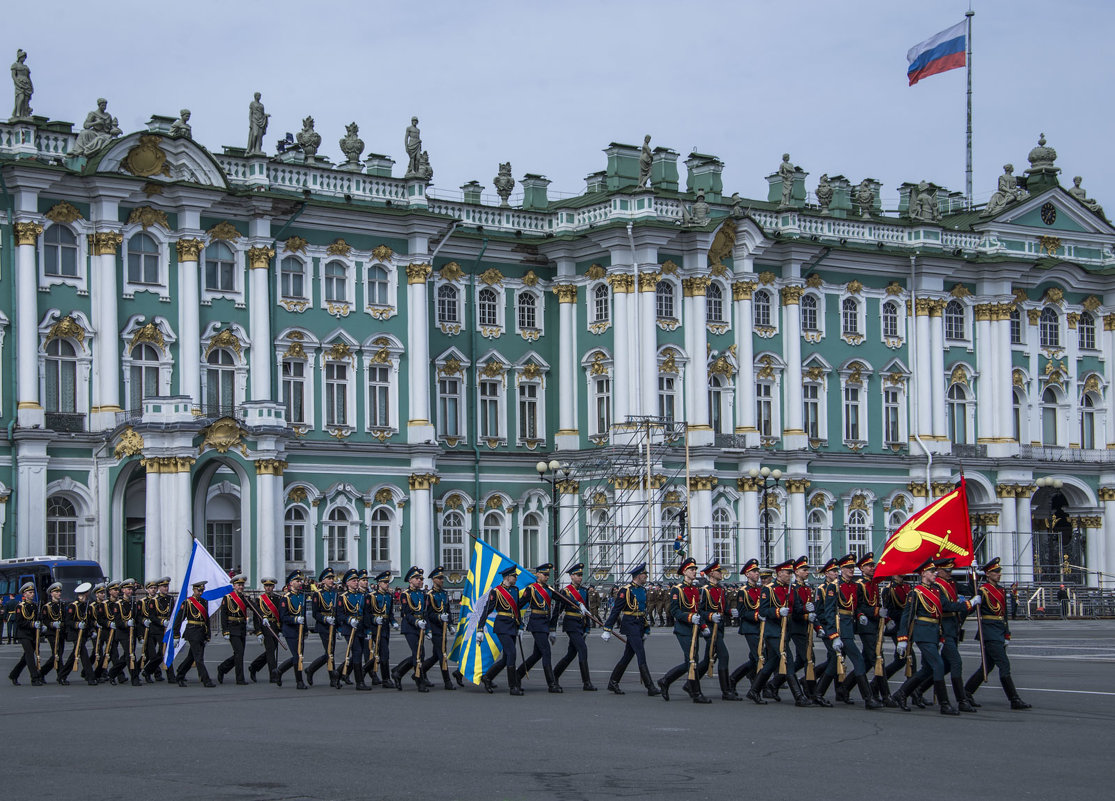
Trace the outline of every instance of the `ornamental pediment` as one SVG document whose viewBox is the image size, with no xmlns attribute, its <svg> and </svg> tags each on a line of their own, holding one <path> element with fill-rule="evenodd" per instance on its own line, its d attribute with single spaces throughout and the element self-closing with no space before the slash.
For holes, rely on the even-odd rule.
<svg viewBox="0 0 1115 801">
<path fill-rule="evenodd" d="M 994 218 L 974 226 L 975 230 L 982 230 L 1007 233 L 1013 230 L 1018 235 L 1018 228 L 1029 229 L 1028 233 L 1046 234 L 1055 236 L 1088 238 L 1099 237 L 1109 238 L 1115 231 L 1113 227 L 1102 218 L 1089 210 L 1062 188 L 1056 187 L 1011 206 Z"/>
<path fill-rule="evenodd" d="M 185 182 L 228 189 L 228 183 L 225 175 L 210 153 L 191 139 L 184 137 L 173 137 L 148 131 L 132 133 L 116 140 L 90 167 L 93 172 L 129 175 L 157 183 Z"/>
</svg>

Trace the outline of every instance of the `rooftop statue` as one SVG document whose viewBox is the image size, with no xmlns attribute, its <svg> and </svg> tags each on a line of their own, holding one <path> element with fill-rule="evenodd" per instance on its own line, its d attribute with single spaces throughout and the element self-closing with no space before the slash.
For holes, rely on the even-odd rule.
<svg viewBox="0 0 1115 801">
<path fill-rule="evenodd" d="M 833 198 L 834 191 L 827 174 L 823 174 L 820 179 L 816 192 L 816 196 L 821 209 L 822 216 L 829 216 L 829 207 Z"/>
<path fill-rule="evenodd" d="M 1084 206 L 1094 213 L 1102 217 L 1105 217 L 1103 210 L 1096 200 L 1088 198 L 1086 191 L 1081 187 L 1082 177 L 1076 175 L 1073 179 L 1073 187 L 1068 190 L 1069 194 L 1078 200 Z"/>
<path fill-rule="evenodd" d="M 245 155 L 264 155 L 263 146 L 263 140 L 267 131 L 270 115 L 265 113 L 264 106 L 261 102 L 261 92 L 255 92 L 253 101 L 249 105 L 249 136 Z"/>
<path fill-rule="evenodd" d="M 346 126 L 346 133 L 344 137 L 339 140 L 339 147 L 346 157 L 345 167 L 350 168 L 359 165 L 360 158 L 365 146 L 363 140 L 358 137 L 358 126 L 355 121 Z"/>
<path fill-rule="evenodd" d="M 423 150 L 419 156 L 418 167 L 416 177 L 426 181 L 432 180 L 433 172 L 430 162 L 428 151 Z"/>
<path fill-rule="evenodd" d="M 796 173 L 796 168 L 790 161 L 790 155 L 787 153 L 782 155 L 782 161 L 777 170 L 777 175 L 781 178 L 782 182 L 781 188 L 782 192 L 780 207 L 785 208 L 792 206 L 792 198 L 793 184 Z"/>
<path fill-rule="evenodd" d="M 515 186 L 515 182 L 511 172 L 511 162 L 500 163 L 497 176 L 494 178 L 493 183 L 501 202 L 501 207 L 509 207 L 509 198 Z"/>
<path fill-rule="evenodd" d="M 191 111 L 188 109 L 181 109 L 179 118 L 171 125 L 169 132 L 171 136 L 178 136 L 188 138 L 192 138 L 192 128 L 188 122 L 191 116 Z"/>
<path fill-rule="evenodd" d="M 70 156 L 87 156 L 99 151 L 122 133 L 118 125 L 117 119 L 106 112 L 107 100 L 101 97 L 97 102 L 97 109 L 89 112 L 83 125 L 83 129 L 79 134 Z"/>
<path fill-rule="evenodd" d="M 730 216 L 734 218 L 740 218 L 744 216 L 744 212 L 742 208 L 742 199 L 738 192 L 734 192 L 730 198 L 731 203 Z"/>
<path fill-rule="evenodd" d="M 421 177 L 420 172 L 422 149 L 422 145 L 418 123 L 418 119 L 415 115 L 411 120 L 411 124 L 406 129 L 404 141 L 404 145 L 408 158 L 408 165 L 404 178 L 410 178 Z"/>
<path fill-rule="evenodd" d="M 639 177 L 637 187 L 647 187 L 650 178 L 653 156 L 650 146 L 651 137 L 649 134 L 644 137 L 644 142 L 642 146 L 639 161 Z"/>
<path fill-rule="evenodd" d="M 703 226 L 709 222 L 710 218 L 710 207 L 705 198 L 705 194 L 704 190 L 698 190 L 695 202 L 687 209 L 683 209 L 683 225 L 698 227 Z"/>
<path fill-rule="evenodd" d="M 303 151 L 304 161 L 309 164 L 314 163 L 317 151 L 321 142 L 321 136 L 314 129 L 314 120 L 312 116 L 304 117 L 302 130 L 297 134 L 296 139 L 298 144 Z"/>
<path fill-rule="evenodd" d="M 922 180 L 915 189 L 911 190 L 908 209 L 908 215 L 911 219 L 924 222 L 938 222 L 941 218 L 937 200 L 937 189 L 926 181 Z"/>
<path fill-rule="evenodd" d="M 860 208 L 861 217 L 865 219 L 870 218 L 874 205 L 875 198 L 873 185 L 870 179 L 864 179 L 857 187 L 855 191 L 855 198 Z"/>
<path fill-rule="evenodd" d="M 11 72 L 15 95 L 14 107 L 11 121 L 26 120 L 31 118 L 32 109 L 30 103 L 33 92 L 33 87 L 30 75 L 30 70 L 25 63 L 27 54 L 23 49 L 18 49 L 15 62 L 11 65 Z"/>
<path fill-rule="evenodd" d="M 1023 197 L 1025 193 L 1017 186 L 1017 179 L 1013 174 L 1013 165 L 1009 163 L 1003 166 L 1004 174 L 998 178 L 998 189 L 991 197 L 986 207 L 981 213 L 980 217 L 988 217 L 996 215 L 1007 206 Z"/>
</svg>

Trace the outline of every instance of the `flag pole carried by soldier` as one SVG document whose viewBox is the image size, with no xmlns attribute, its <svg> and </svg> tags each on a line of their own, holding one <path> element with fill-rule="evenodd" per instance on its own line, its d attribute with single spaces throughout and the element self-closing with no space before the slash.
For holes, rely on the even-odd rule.
<svg viewBox="0 0 1115 801">
<path fill-rule="evenodd" d="M 581 676 L 583 691 L 596 691 L 596 687 L 592 684 L 589 671 L 586 636 L 590 627 L 593 615 L 587 603 L 588 597 L 582 586 L 584 566 L 584 562 L 577 562 L 568 571 L 570 582 L 561 593 L 555 594 L 555 602 L 550 624 L 552 630 L 558 624 L 558 618 L 564 614 L 562 621 L 562 629 L 568 637 L 569 641 L 567 652 L 554 667 L 555 682 L 573 660 L 577 659 Z"/>
<path fill-rule="evenodd" d="M 650 635 L 650 627 L 647 617 L 647 598 L 645 585 L 649 575 L 644 562 L 629 570 L 631 582 L 618 589 L 610 614 L 604 624 L 601 638 L 606 642 L 612 638 L 614 626 L 619 623 L 619 631 L 626 639 L 623 653 L 613 669 L 608 682 L 608 690 L 619 695 L 625 694 L 618 684 L 632 658 L 636 659 L 641 680 L 649 697 L 661 694 L 652 679 L 645 655 L 644 638 Z"/>
<path fill-rule="evenodd" d="M 990 671 L 997 668 L 999 672 L 999 680 L 1013 710 L 1024 710 L 1032 707 L 1021 699 L 1014 684 L 1007 648 L 1011 638 L 1008 616 L 1006 591 L 1001 587 L 1002 569 L 1000 557 L 994 557 L 981 568 L 986 580 L 979 585 L 978 592 L 984 649 L 983 663 L 966 682 L 965 691 L 968 702 L 974 704 L 974 694 L 988 678 Z"/>
<path fill-rule="evenodd" d="M 697 562 L 691 557 L 687 557 L 678 565 L 677 572 L 682 580 L 672 587 L 670 593 L 670 612 L 674 621 L 673 632 L 683 653 L 683 661 L 670 669 L 657 681 L 657 686 L 664 701 L 670 701 L 669 691 L 670 685 L 684 674 L 688 676 L 682 688 L 693 702 L 704 704 L 712 702 L 702 692 L 700 685 L 698 642 L 703 623 L 701 611 L 701 589 L 694 583 L 697 572 Z"/>
<path fill-rule="evenodd" d="M 524 694 L 518 679 L 516 646 L 518 633 L 522 622 L 518 590 L 516 586 L 518 571 L 513 563 L 500 571 L 501 583 L 490 590 L 483 609 L 479 617 L 476 632 L 477 644 L 483 643 L 486 636 L 486 622 L 492 613 L 496 614 L 494 632 L 500 643 L 501 655 L 481 676 L 481 685 L 489 695 L 494 691 L 494 679 L 506 666 L 509 683 L 509 695 L 520 696 Z"/>
</svg>

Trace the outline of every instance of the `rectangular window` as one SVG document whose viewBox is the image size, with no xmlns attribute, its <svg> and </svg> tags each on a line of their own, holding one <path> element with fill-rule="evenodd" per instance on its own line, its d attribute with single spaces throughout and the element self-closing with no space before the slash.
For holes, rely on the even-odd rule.
<svg viewBox="0 0 1115 801">
<path fill-rule="evenodd" d="M 673 421 L 675 417 L 676 396 L 675 391 L 676 378 L 668 375 L 660 375 L 658 380 L 659 390 L 659 416 L 667 421 Z"/>
<path fill-rule="evenodd" d="M 390 368 L 383 366 L 370 366 L 368 372 L 369 389 L 368 402 L 368 418 L 370 427 L 388 427 L 390 423 L 389 395 L 390 391 Z"/>
<path fill-rule="evenodd" d="M 845 441 L 861 441 L 860 414 L 860 391 L 859 387 L 846 386 L 844 390 L 845 436 Z"/>
<path fill-rule="evenodd" d="M 159 283 L 159 258 L 157 253 L 131 252 L 128 255 L 128 279 L 131 283 L 154 284 Z"/>
<path fill-rule="evenodd" d="M 328 562 L 333 563 L 343 562 L 347 560 L 347 543 L 348 525 L 344 522 L 339 523 L 331 523 L 326 526 L 326 557 Z"/>
<path fill-rule="evenodd" d="M 284 526 L 285 552 L 285 558 L 286 562 L 304 562 L 304 557 L 305 525 L 301 522 L 287 520 Z"/>
<path fill-rule="evenodd" d="M 289 424 L 306 424 L 305 397 L 305 363 L 298 361 L 284 360 L 282 364 L 282 388 L 287 420 Z"/>
<path fill-rule="evenodd" d="M 385 562 L 390 560 L 390 526 L 387 520 L 374 517 L 369 528 L 369 533 L 371 553 L 371 560 L 375 562 Z"/>
<path fill-rule="evenodd" d="M 887 388 L 884 392 L 883 415 L 883 438 L 885 444 L 896 444 L 901 442 L 899 421 L 900 407 L 900 394 L 897 388 Z"/>
<path fill-rule="evenodd" d="M 610 428 L 611 403 L 610 384 L 610 377 L 602 376 L 594 379 L 595 412 L 596 434 L 606 434 Z"/>
<path fill-rule="evenodd" d="M 499 406 L 500 382 L 492 380 L 481 380 L 480 385 L 480 436 L 486 438 L 499 438 L 501 433 Z"/>
<path fill-rule="evenodd" d="M 526 294 L 519 297 L 518 324 L 520 329 L 533 329 L 537 327 L 536 310 L 536 298 L 532 295 Z"/>
<path fill-rule="evenodd" d="M 159 395 L 159 371 L 157 366 L 149 364 L 133 362 L 130 372 L 130 410 L 141 410 L 143 398 Z"/>
<path fill-rule="evenodd" d="M 1010 313 L 1009 321 L 1010 325 L 1010 338 L 1011 344 L 1022 344 L 1022 330 L 1021 313 L 1016 309 Z"/>
<path fill-rule="evenodd" d="M 538 385 L 525 383 L 519 385 L 519 440 L 531 440 L 538 439 Z"/>
<path fill-rule="evenodd" d="M 809 439 L 821 439 L 820 412 L 820 386 L 815 384 L 804 384 L 803 389 L 803 419 L 805 431 Z"/>
<path fill-rule="evenodd" d="M 326 363 L 325 377 L 326 383 L 326 425 L 341 426 L 348 424 L 347 409 L 347 365 L 334 363 Z"/>
<path fill-rule="evenodd" d="M 438 419 L 439 435 L 447 437 L 457 437 L 461 435 L 459 414 L 460 410 L 460 380 L 455 378 L 439 378 Z"/>
<path fill-rule="evenodd" d="M 281 290 L 283 298 L 300 299 L 305 298 L 304 283 L 304 271 L 302 263 L 292 258 L 283 259 L 281 270 Z"/>
<path fill-rule="evenodd" d="M 206 370 L 206 397 L 207 413 L 210 417 L 232 414 L 235 404 L 235 373 L 234 369 L 210 368 Z"/>
<path fill-rule="evenodd" d="M 760 435 L 768 437 L 773 435 L 774 426 L 773 415 L 773 404 L 772 399 L 773 385 L 766 383 L 759 383 L 756 387 L 756 422 Z"/>
<path fill-rule="evenodd" d="M 206 526 L 206 548 L 223 570 L 231 570 L 234 566 L 233 561 L 234 557 L 233 550 L 233 521 L 207 521 Z"/>
</svg>

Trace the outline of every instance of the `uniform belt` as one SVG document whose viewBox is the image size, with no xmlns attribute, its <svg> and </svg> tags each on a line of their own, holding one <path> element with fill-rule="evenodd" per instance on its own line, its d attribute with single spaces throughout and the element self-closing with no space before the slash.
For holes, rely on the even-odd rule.
<svg viewBox="0 0 1115 801">
<path fill-rule="evenodd" d="M 852 616 L 854 613 L 851 611 L 838 611 L 838 615 L 847 616 Z"/>
<path fill-rule="evenodd" d="M 187 625 L 191 625 L 202 626 L 206 625 L 205 623 L 189 620 L 191 621 L 187 621 Z"/>
<path fill-rule="evenodd" d="M 642 611 L 637 612 L 625 611 L 620 614 L 626 616 L 641 617 L 645 617 L 646 613 Z"/>
<path fill-rule="evenodd" d="M 1005 620 L 1005 616 L 982 615 L 982 619 L 985 621 L 998 621 L 1000 622 Z"/>
<path fill-rule="evenodd" d="M 237 616 L 229 616 L 228 620 L 231 622 L 244 622 L 246 618 Z"/>
<path fill-rule="evenodd" d="M 942 614 L 942 618 L 953 618 L 957 616 L 955 612 L 951 612 L 949 613 L 944 613 Z"/>
<path fill-rule="evenodd" d="M 512 618 L 517 617 L 512 613 L 499 611 L 501 612 L 497 612 L 497 617 L 505 617 Z"/>
<path fill-rule="evenodd" d="M 921 622 L 936 623 L 941 622 L 936 618 L 931 617 L 917 616 L 916 621 Z"/>
</svg>

